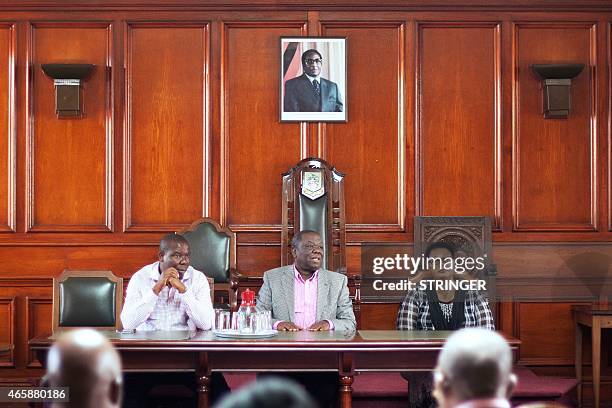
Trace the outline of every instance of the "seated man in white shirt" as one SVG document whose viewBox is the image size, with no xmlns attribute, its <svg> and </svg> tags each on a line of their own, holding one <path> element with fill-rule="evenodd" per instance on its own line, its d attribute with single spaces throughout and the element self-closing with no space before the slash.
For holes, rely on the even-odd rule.
<svg viewBox="0 0 612 408">
<path fill-rule="evenodd" d="M 434 373 L 434 389 L 433 394 L 438 402 L 440 408 L 510 408 L 509 398 L 516 383 L 516 377 L 512 372 L 512 352 L 505 339 L 496 332 L 481 328 L 467 328 L 459 331 L 450 336 L 439 356 L 437 366 Z"/>
<path fill-rule="evenodd" d="M 121 317 L 124 329 L 149 330 L 207 330 L 211 329 L 213 314 L 212 302 L 210 298 L 210 290 L 206 276 L 189 265 L 189 244 L 185 238 L 177 234 L 168 234 L 161 239 L 159 251 L 159 261 L 142 268 L 134 274 L 130 280 Z"/>
<path fill-rule="evenodd" d="M 133 275 L 129 283 L 123 308 L 121 314 L 121 318 L 124 329 L 149 330 L 211 330 L 213 315 L 213 311 L 209 285 L 205 275 L 189 265 L 189 244 L 183 236 L 173 233 L 165 235 L 161 240 L 158 253 L 159 261 L 142 268 Z M 126 378 L 125 405 L 144 406 L 144 399 L 149 389 L 158 384 L 182 384 L 188 386 L 195 394 L 196 386 L 195 375 L 191 373 L 162 373 L 156 374 L 131 375 Z M 214 372 L 211 379 L 211 400 L 214 401 L 229 389 L 222 375 Z"/>
</svg>

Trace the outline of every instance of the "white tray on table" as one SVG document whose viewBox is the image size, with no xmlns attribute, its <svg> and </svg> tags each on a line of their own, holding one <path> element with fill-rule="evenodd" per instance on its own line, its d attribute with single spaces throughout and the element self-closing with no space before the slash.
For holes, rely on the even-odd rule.
<svg viewBox="0 0 612 408">
<path fill-rule="evenodd" d="M 218 337 L 224 338 L 245 339 L 253 339 L 274 337 L 278 334 L 278 330 L 271 329 L 270 330 L 266 330 L 262 332 L 256 333 L 240 333 L 236 330 L 213 330 L 213 334 Z"/>
</svg>

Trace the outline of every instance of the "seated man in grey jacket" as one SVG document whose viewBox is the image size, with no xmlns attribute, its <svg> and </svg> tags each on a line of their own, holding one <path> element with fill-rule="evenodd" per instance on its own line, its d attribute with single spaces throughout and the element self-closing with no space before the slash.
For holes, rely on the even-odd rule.
<svg viewBox="0 0 612 408">
<path fill-rule="evenodd" d="M 323 257 L 323 243 L 321 237 L 317 232 L 305 230 L 295 234 L 292 240 L 292 251 L 295 264 L 278 268 L 265 272 L 262 286 L 259 292 L 257 302 L 257 310 L 271 310 L 274 328 L 285 331 L 297 331 L 302 330 L 317 331 L 330 330 L 355 331 L 356 323 L 347 286 L 347 277 L 339 273 L 329 271 L 321 268 Z M 338 379 L 335 373 L 299 373 L 290 377 L 303 384 L 309 392 L 317 401 L 322 408 L 335 403 Z"/>
</svg>

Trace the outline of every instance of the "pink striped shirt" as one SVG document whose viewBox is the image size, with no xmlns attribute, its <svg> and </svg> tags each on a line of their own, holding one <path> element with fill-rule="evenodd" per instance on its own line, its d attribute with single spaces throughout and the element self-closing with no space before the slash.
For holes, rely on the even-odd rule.
<svg viewBox="0 0 612 408">
<path fill-rule="evenodd" d="M 306 329 L 316 322 L 317 308 L 318 274 L 319 270 L 316 271 L 305 281 L 294 265 L 294 317 L 293 322 L 302 329 Z M 330 330 L 334 330 L 334 323 L 330 320 L 326 319 L 330 326 Z M 281 321 L 277 321 L 273 326 L 275 330 Z"/>
<path fill-rule="evenodd" d="M 307 328 L 311 325 L 316 322 L 316 309 L 318 282 L 318 270 L 313 273 L 306 281 L 298 271 L 294 264 L 294 323 L 301 328 Z"/>
</svg>

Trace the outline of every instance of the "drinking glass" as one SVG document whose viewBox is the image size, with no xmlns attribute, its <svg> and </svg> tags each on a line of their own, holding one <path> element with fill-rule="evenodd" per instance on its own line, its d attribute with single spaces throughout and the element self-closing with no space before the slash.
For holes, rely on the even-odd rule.
<svg viewBox="0 0 612 408">
<path fill-rule="evenodd" d="M 231 312 L 231 322 L 230 329 L 234 331 L 239 331 L 238 320 L 238 314 L 237 312 L 233 312 L 232 314 Z"/>
<path fill-rule="evenodd" d="M 214 311 L 213 330 L 223 330 L 221 326 L 222 324 L 222 314 L 223 310 L 221 309 L 215 308 Z"/>
<path fill-rule="evenodd" d="M 229 330 L 231 326 L 231 315 L 230 311 L 227 310 L 223 310 L 220 314 L 220 322 L 218 330 Z"/>
<path fill-rule="evenodd" d="M 262 333 L 267 331 L 271 329 L 271 312 L 269 311 L 261 311 L 257 313 L 257 328 L 256 330 L 258 333 Z"/>
</svg>

